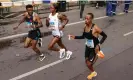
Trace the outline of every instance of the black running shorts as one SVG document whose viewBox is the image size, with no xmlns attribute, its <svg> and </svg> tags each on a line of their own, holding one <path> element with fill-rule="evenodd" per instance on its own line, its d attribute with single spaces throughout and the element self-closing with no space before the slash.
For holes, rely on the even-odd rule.
<svg viewBox="0 0 133 80">
<path fill-rule="evenodd" d="M 39 40 L 37 39 L 41 38 L 41 34 L 40 29 L 37 29 L 29 31 L 28 36 L 28 38 L 30 38 L 34 40 Z"/>
<path fill-rule="evenodd" d="M 90 48 L 86 46 L 85 51 L 85 59 L 93 63 L 95 61 L 96 57 L 95 49 L 94 48 Z"/>
</svg>

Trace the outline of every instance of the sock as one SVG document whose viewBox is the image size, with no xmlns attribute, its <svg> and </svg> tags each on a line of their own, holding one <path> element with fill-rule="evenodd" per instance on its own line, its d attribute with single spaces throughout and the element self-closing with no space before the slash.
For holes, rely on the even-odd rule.
<svg viewBox="0 0 133 80">
<path fill-rule="evenodd" d="M 42 56 L 44 56 L 44 54 L 39 55 Z"/>
</svg>

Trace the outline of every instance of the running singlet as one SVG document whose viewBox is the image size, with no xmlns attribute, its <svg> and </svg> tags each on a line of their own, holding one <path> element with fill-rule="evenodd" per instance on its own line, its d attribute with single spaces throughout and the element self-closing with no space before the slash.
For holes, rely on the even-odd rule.
<svg viewBox="0 0 133 80">
<path fill-rule="evenodd" d="M 50 22 L 49 20 L 50 26 L 51 27 L 55 28 L 52 30 L 52 34 L 53 36 L 57 36 L 62 37 L 63 36 L 63 32 L 59 30 L 59 28 L 61 25 L 61 23 L 59 19 L 58 18 L 58 13 L 57 13 L 53 16 L 51 12 L 49 16 Z"/>
<path fill-rule="evenodd" d="M 99 42 L 98 37 L 97 39 L 94 35 L 93 37 L 92 30 L 95 24 L 92 24 L 92 26 L 90 32 L 84 32 L 84 36 L 86 39 L 86 43 L 85 44 L 90 48 L 95 48 L 98 43 L 99 45 Z"/>
<path fill-rule="evenodd" d="M 97 44 L 98 46 L 99 42 L 99 41 L 97 37 L 93 36 L 92 31 L 93 28 L 95 24 L 93 24 L 90 31 L 89 32 L 85 32 L 85 29 L 84 31 L 82 35 L 83 36 L 75 36 L 75 39 L 84 39 L 85 37 L 86 40 L 85 45 L 90 48 L 95 48 Z"/>
<path fill-rule="evenodd" d="M 39 40 L 37 39 L 41 38 L 41 34 L 40 29 L 35 27 L 37 25 L 38 25 L 38 22 L 37 21 L 33 21 L 35 20 L 35 16 L 38 15 L 34 12 L 33 11 L 33 15 L 29 17 L 26 17 L 26 24 L 28 28 L 29 32 L 28 33 L 28 37 L 34 40 Z M 33 27 L 30 26 L 35 26 Z"/>
<path fill-rule="evenodd" d="M 38 22 L 34 21 L 34 19 L 37 14 L 38 13 L 33 12 L 32 16 L 28 17 L 30 18 L 26 17 L 26 26 L 27 26 L 29 31 L 37 29 L 34 27 L 36 26 L 34 25 L 38 25 Z M 33 28 L 30 26 L 34 26 Z M 27 12 L 27 14 L 28 14 L 28 13 Z"/>
</svg>

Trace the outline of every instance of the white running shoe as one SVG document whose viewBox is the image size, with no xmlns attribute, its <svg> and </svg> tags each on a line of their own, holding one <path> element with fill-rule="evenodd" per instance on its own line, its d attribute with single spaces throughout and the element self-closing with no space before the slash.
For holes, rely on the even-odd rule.
<svg viewBox="0 0 133 80">
<path fill-rule="evenodd" d="M 70 59 L 70 58 L 72 54 L 72 52 L 70 51 L 65 52 L 67 53 L 66 58 L 67 60 Z"/>
<path fill-rule="evenodd" d="M 39 61 L 43 61 L 45 58 L 44 54 L 43 54 L 39 56 Z"/>
<path fill-rule="evenodd" d="M 64 58 L 65 56 L 65 49 L 60 49 L 59 53 L 60 53 L 59 59 L 60 58 Z"/>
</svg>

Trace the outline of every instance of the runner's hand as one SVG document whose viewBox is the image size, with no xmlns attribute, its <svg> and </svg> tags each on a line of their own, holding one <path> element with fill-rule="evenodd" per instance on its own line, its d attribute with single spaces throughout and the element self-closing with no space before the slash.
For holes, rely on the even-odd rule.
<svg viewBox="0 0 133 80">
<path fill-rule="evenodd" d="M 59 27 L 60 32 L 62 29 L 63 31 L 63 27 Z"/>
<path fill-rule="evenodd" d="M 73 35 L 69 35 L 67 36 L 73 39 L 75 39 L 75 36 Z"/>
<path fill-rule="evenodd" d="M 46 27 L 49 27 L 50 23 L 49 24 L 50 18 L 46 18 Z"/>
<path fill-rule="evenodd" d="M 46 22 L 47 20 L 49 23 L 50 18 L 46 18 Z"/>
<path fill-rule="evenodd" d="M 18 26 L 13 28 L 14 30 L 18 29 Z"/>
</svg>

